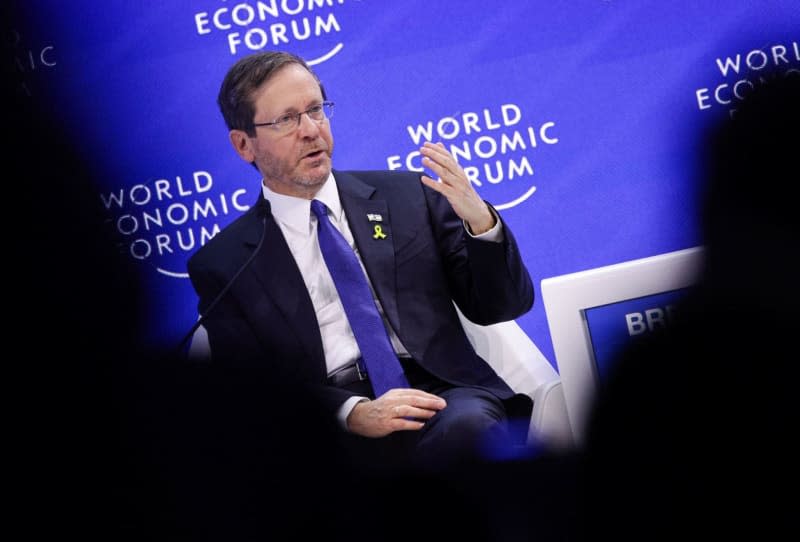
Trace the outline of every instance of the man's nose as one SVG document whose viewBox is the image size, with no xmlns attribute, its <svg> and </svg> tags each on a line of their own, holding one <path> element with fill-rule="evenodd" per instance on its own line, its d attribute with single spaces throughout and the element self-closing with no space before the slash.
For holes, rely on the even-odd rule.
<svg viewBox="0 0 800 542">
<path fill-rule="evenodd" d="M 320 128 L 320 124 L 312 119 L 307 113 L 302 113 L 299 118 L 299 122 L 298 131 L 302 137 L 314 137 L 319 134 Z"/>
</svg>

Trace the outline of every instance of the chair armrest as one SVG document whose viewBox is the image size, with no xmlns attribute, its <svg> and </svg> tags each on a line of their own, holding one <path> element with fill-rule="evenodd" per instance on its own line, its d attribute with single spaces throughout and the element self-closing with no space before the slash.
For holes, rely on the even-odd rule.
<svg viewBox="0 0 800 542">
<path fill-rule="evenodd" d="M 192 361 L 203 362 L 209 362 L 211 359 L 211 352 L 207 332 L 201 324 L 193 334 L 187 354 L 188 359 Z"/>
<path fill-rule="evenodd" d="M 485 326 L 478 325 L 467 319 L 456 306 L 460 320 L 469 340 L 476 351 L 515 392 L 528 395 L 534 401 L 528 438 L 529 442 L 537 441 L 554 448 L 566 448 L 572 445 L 572 432 L 567 413 L 560 377 L 554 368 L 532 341 L 516 322 L 511 321 Z"/>
</svg>

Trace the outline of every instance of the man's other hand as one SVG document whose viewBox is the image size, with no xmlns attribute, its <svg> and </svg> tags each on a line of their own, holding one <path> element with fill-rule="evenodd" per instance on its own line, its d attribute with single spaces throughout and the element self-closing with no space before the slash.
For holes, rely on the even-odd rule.
<svg viewBox="0 0 800 542">
<path fill-rule="evenodd" d="M 400 388 L 388 391 L 376 399 L 359 403 L 353 408 L 347 419 L 347 425 L 350 432 L 367 437 L 376 438 L 385 436 L 395 431 L 410 430 L 419 430 L 424 426 L 424 422 L 446 407 L 446 402 L 438 396 L 420 390 Z"/>
<path fill-rule="evenodd" d="M 427 186 L 443 195 L 449 202 L 456 214 L 467 223 L 472 234 L 479 235 L 488 231 L 496 224 L 496 220 L 486 204 L 480 197 L 472 186 L 466 174 L 453 157 L 440 142 L 436 144 L 425 142 L 420 151 L 423 156 L 422 163 L 438 175 L 438 182 L 427 175 L 422 175 L 422 182 Z"/>
</svg>

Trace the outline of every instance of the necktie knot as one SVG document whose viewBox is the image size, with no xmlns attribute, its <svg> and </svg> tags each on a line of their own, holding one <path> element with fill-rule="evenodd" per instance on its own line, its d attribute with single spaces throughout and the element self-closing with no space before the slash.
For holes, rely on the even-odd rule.
<svg viewBox="0 0 800 542">
<path fill-rule="evenodd" d="M 327 218 L 327 213 L 328 209 L 326 205 L 319 200 L 315 199 L 311 203 L 311 209 L 318 219 L 318 220 L 322 220 Z"/>
</svg>

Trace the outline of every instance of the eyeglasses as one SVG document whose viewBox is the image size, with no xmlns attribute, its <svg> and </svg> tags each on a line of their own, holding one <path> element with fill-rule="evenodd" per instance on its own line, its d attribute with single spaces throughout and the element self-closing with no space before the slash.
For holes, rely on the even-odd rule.
<svg viewBox="0 0 800 542">
<path fill-rule="evenodd" d="M 287 134 L 299 127 L 302 115 L 305 114 L 311 119 L 320 124 L 328 118 L 332 118 L 334 103 L 326 101 L 319 104 L 315 105 L 304 111 L 299 113 L 288 113 L 281 116 L 271 122 L 257 123 L 252 124 L 254 127 L 267 126 L 272 127 L 272 129 L 279 133 Z"/>
</svg>

